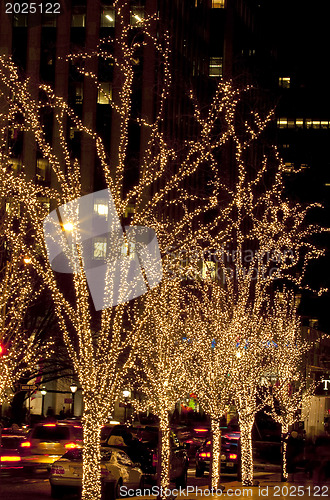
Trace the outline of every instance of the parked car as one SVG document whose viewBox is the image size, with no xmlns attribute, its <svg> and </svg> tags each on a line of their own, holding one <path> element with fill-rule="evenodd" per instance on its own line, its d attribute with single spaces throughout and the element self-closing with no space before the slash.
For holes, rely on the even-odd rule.
<svg viewBox="0 0 330 500">
<path fill-rule="evenodd" d="M 82 426 L 63 422 L 48 422 L 38 424 L 32 429 L 25 440 L 20 443 L 20 448 L 22 459 L 22 464 L 25 470 L 29 469 L 32 470 L 38 468 L 45 468 L 49 469 L 51 464 L 67 452 L 68 450 L 78 448 L 82 446 L 83 434 Z"/>
<path fill-rule="evenodd" d="M 175 432 L 179 440 L 182 445 L 186 445 L 188 453 L 189 458 L 193 458 L 195 456 L 196 452 L 205 442 L 210 436 L 210 429 L 206 426 L 200 425 L 202 426 L 188 427 L 178 427 Z"/>
<path fill-rule="evenodd" d="M 229 433 L 224 433 L 221 439 L 221 471 L 227 473 L 236 473 L 239 477 L 241 470 L 241 461 L 240 438 L 240 432 L 231 432 Z M 211 440 L 207 440 L 196 453 L 196 477 L 201 477 L 210 470 L 210 465 L 212 457 L 211 446 Z"/>
<path fill-rule="evenodd" d="M 143 488 L 143 472 L 138 464 L 134 464 L 122 448 L 108 447 L 106 448 L 101 448 L 101 473 L 102 481 L 112 482 L 114 487 L 115 494 L 115 498 L 120 497 L 120 486 L 126 486 L 133 489 Z M 52 498 L 60 498 L 65 494 L 81 488 L 82 484 L 83 466 L 82 468 L 83 448 L 76 448 L 68 451 L 58 460 L 53 463 L 51 467 L 49 480 L 51 487 L 51 494 Z"/>
<path fill-rule="evenodd" d="M 1 435 L 0 460 L 0 471 L 15 471 L 22 470 L 23 466 L 22 464 L 21 451 L 20 447 L 21 443 L 25 441 L 25 434 L 23 430 L 14 429 L 10 428 L 3 428 Z"/>
<path fill-rule="evenodd" d="M 171 482 L 175 482 L 176 487 L 180 487 L 185 488 L 187 484 L 187 472 L 189 464 L 189 460 L 186 448 L 179 441 L 175 433 L 171 430 L 170 471 L 170 478 Z M 158 447 L 158 427 L 154 426 L 146 426 L 138 429 L 136 434 L 138 439 L 149 451 L 150 457 L 149 462 L 150 466 L 146 471 L 146 481 L 155 482 L 157 477 Z"/>
</svg>

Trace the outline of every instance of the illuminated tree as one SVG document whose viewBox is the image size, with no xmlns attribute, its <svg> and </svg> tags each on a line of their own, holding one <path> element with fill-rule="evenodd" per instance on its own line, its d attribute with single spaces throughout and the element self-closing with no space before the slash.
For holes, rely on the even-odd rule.
<svg viewBox="0 0 330 500">
<path fill-rule="evenodd" d="M 225 290 L 220 283 L 209 279 L 195 283 L 189 294 L 189 298 L 186 302 L 186 308 L 183 313 L 185 318 L 185 333 L 191 352 L 187 360 L 187 365 L 186 369 L 189 375 L 189 382 L 191 390 L 196 394 L 204 410 L 210 417 L 212 434 L 211 447 L 211 487 L 215 489 L 219 488 L 221 461 L 221 439 L 220 422 L 225 412 L 226 405 L 231 401 L 231 377 L 232 367 L 235 362 L 237 332 L 232 330 L 231 313 L 231 304 L 226 302 Z"/>
<path fill-rule="evenodd" d="M 51 352 L 49 343 L 45 343 L 43 350 L 41 346 L 42 340 L 35 330 L 25 330 L 25 321 L 31 307 L 39 297 L 42 286 L 36 280 L 31 272 L 29 260 L 24 254 L 24 246 L 23 237 L 27 230 L 27 220 L 23 217 L 18 221 L 19 201 L 13 197 L 9 201 L 7 197 L 7 212 L 3 211 L 1 221 L 1 235 L 0 308 L 1 312 L 0 325 L 0 406 L 6 397 L 6 393 L 23 375 L 27 375 L 33 371 L 39 359 L 44 356 L 46 351 Z M 2 191 L 0 197 L 3 204 L 5 199 Z"/>
<path fill-rule="evenodd" d="M 271 362 L 268 373 L 264 374 L 270 389 L 271 403 L 271 415 L 282 427 L 282 477 L 284 481 L 288 479 L 286 452 L 287 444 L 286 440 L 290 426 L 294 424 L 299 418 L 299 409 L 307 410 L 315 388 L 313 384 L 306 379 L 306 373 L 304 369 L 304 356 L 311 346 L 307 341 L 302 338 L 300 318 L 297 314 L 294 293 L 285 290 L 276 294 L 274 303 L 268 312 L 268 317 L 271 341 L 268 347 L 271 351 Z"/>
<path fill-rule="evenodd" d="M 134 326 L 138 344 L 137 355 L 131 383 L 142 392 L 143 399 L 138 408 L 148 410 L 159 417 L 158 466 L 159 473 L 158 484 L 164 490 L 169 487 L 170 479 L 170 416 L 178 400 L 186 395 L 191 388 L 191 381 L 186 369 L 191 352 L 185 338 L 186 333 L 184 318 L 185 314 L 184 291 L 182 283 L 179 278 L 168 279 L 164 278 L 160 285 L 148 293 L 146 297 L 141 318 Z M 186 477 L 182 477 L 177 482 L 177 486 L 186 487 Z"/>
</svg>

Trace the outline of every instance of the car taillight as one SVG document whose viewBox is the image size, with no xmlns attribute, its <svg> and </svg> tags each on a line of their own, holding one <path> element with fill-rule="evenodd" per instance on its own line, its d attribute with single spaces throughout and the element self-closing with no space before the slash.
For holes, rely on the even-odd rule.
<svg viewBox="0 0 330 500">
<path fill-rule="evenodd" d="M 19 456 L 8 456 L 4 455 L 0 457 L 0 461 L 3 462 L 17 462 L 21 461 L 21 457 Z"/>
<path fill-rule="evenodd" d="M 65 444 L 65 448 L 68 449 L 73 449 L 78 447 L 77 443 L 73 442 L 72 442 Z"/>
<path fill-rule="evenodd" d="M 56 424 L 45 424 L 42 426 L 47 427 L 56 427 Z"/>
<path fill-rule="evenodd" d="M 197 433 L 207 433 L 208 431 L 208 429 L 200 428 L 196 428 L 193 430 Z"/>
<path fill-rule="evenodd" d="M 192 444 L 195 442 L 191 439 L 184 441 L 188 444 Z"/>
<path fill-rule="evenodd" d="M 237 454 L 230 454 L 229 457 L 229 459 L 234 460 L 238 459 L 237 458 Z"/>
<path fill-rule="evenodd" d="M 21 443 L 20 446 L 22 448 L 30 448 L 31 446 L 31 442 L 27 441 L 25 441 Z"/>
<path fill-rule="evenodd" d="M 65 474 L 65 471 L 63 467 L 59 466 L 52 466 L 51 469 L 51 474 L 54 475 L 61 475 Z"/>
<path fill-rule="evenodd" d="M 158 459 L 157 454 L 153 453 L 152 459 L 152 463 L 153 467 L 157 467 L 157 465 Z"/>
<path fill-rule="evenodd" d="M 200 457 L 205 458 L 210 458 L 210 452 L 201 452 L 199 455 Z"/>
<path fill-rule="evenodd" d="M 206 445 L 211 445 L 211 441 L 207 441 Z"/>
</svg>

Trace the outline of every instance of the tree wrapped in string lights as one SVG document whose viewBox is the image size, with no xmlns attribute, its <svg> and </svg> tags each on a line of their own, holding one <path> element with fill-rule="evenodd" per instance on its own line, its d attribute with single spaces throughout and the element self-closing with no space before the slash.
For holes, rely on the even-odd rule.
<svg viewBox="0 0 330 500">
<path fill-rule="evenodd" d="M 212 281 L 208 275 L 206 279 L 196 282 L 187 294 L 186 308 L 184 312 L 186 336 L 188 340 L 191 353 L 188 358 L 186 370 L 189 375 L 190 388 L 197 396 L 204 410 L 210 417 L 212 434 L 211 443 L 211 456 L 210 487 L 216 491 L 220 486 L 221 460 L 221 437 L 220 422 L 225 413 L 226 406 L 231 400 L 232 389 L 231 384 L 231 378 L 232 366 L 236 359 L 236 330 L 232 331 L 231 314 L 231 304 L 227 303 L 224 289 L 218 281 Z"/>
<path fill-rule="evenodd" d="M 286 451 L 289 428 L 299 419 L 299 410 L 308 411 L 310 401 L 315 389 L 314 384 L 307 379 L 308 374 L 304 371 L 304 356 L 312 346 L 302 338 L 301 325 L 293 292 L 284 289 L 284 291 L 276 293 L 272 307 L 268 312 L 268 317 L 271 341 L 269 347 L 271 351 L 271 364 L 266 379 L 270 390 L 271 416 L 281 425 L 282 439 L 282 480 L 288 479 Z"/>
<path fill-rule="evenodd" d="M 30 268 L 29 261 L 25 256 L 23 250 L 24 246 L 23 237 L 27 232 L 26 220 L 23 216 L 18 223 L 17 214 L 19 204 L 18 200 L 12 197 L 9 204 L 7 191 L 6 196 L 1 192 L 1 201 L 7 200 L 7 212 L 3 212 L 1 223 L 1 236 L 0 307 L 1 312 L 0 321 L 0 406 L 6 398 L 6 393 L 20 377 L 33 372 L 39 359 L 45 355 L 45 351 L 51 352 L 49 343 L 41 348 L 42 340 L 35 330 L 31 331 L 25 329 L 25 321 L 31 306 L 37 301 L 43 286 L 35 280 Z"/>
<path fill-rule="evenodd" d="M 137 409 L 149 410 L 159 418 L 158 457 L 158 486 L 161 488 L 159 498 L 166 498 L 165 490 L 170 486 L 170 463 L 171 441 L 170 416 L 178 400 L 186 395 L 191 388 L 189 372 L 187 372 L 187 363 L 191 354 L 186 338 L 184 288 L 179 277 L 171 280 L 164 278 L 160 285 L 147 294 L 144 303 L 144 313 L 135 325 L 137 339 L 139 339 L 135 365 L 131 379 L 132 385 L 140 391 L 143 398 Z M 182 476 L 176 479 L 177 487 L 186 487 L 187 477 L 185 470 Z"/>
</svg>

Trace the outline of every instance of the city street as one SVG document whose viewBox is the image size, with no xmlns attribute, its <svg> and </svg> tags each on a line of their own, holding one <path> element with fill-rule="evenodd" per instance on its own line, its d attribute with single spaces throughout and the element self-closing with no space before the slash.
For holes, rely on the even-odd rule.
<svg viewBox="0 0 330 500">
<path fill-rule="evenodd" d="M 295 475 L 294 482 L 282 483 L 279 480 L 279 473 L 265 470 L 255 472 L 255 481 L 260 483 L 252 488 L 243 488 L 240 482 L 233 480 L 235 476 L 225 475 L 222 476 L 222 483 L 225 487 L 223 494 L 213 495 L 217 498 L 221 496 L 229 498 L 267 498 L 271 499 L 275 498 L 284 499 L 288 497 L 297 497 L 305 499 L 312 498 L 329 498 L 330 485 L 329 481 L 322 485 L 316 485 L 310 480 L 306 480 L 302 472 Z M 3 500 L 50 500 L 50 489 L 47 474 L 43 473 L 39 473 L 32 477 L 24 476 L 18 476 L 1 475 L 0 480 L 0 498 Z M 177 497 L 193 499 L 197 497 L 209 497 L 207 489 L 207 477 L 201 478 L 195 478 L 194 471 L 191 467 L 188 474 L 188 492 L 183 492 Z M 73 499 L 78 497 L 74 495 L 68 495 L 63 499 L 68 500 Z M 146 498 L 154 498 L 154 496 L 146 496 Z"/>
</svg>

